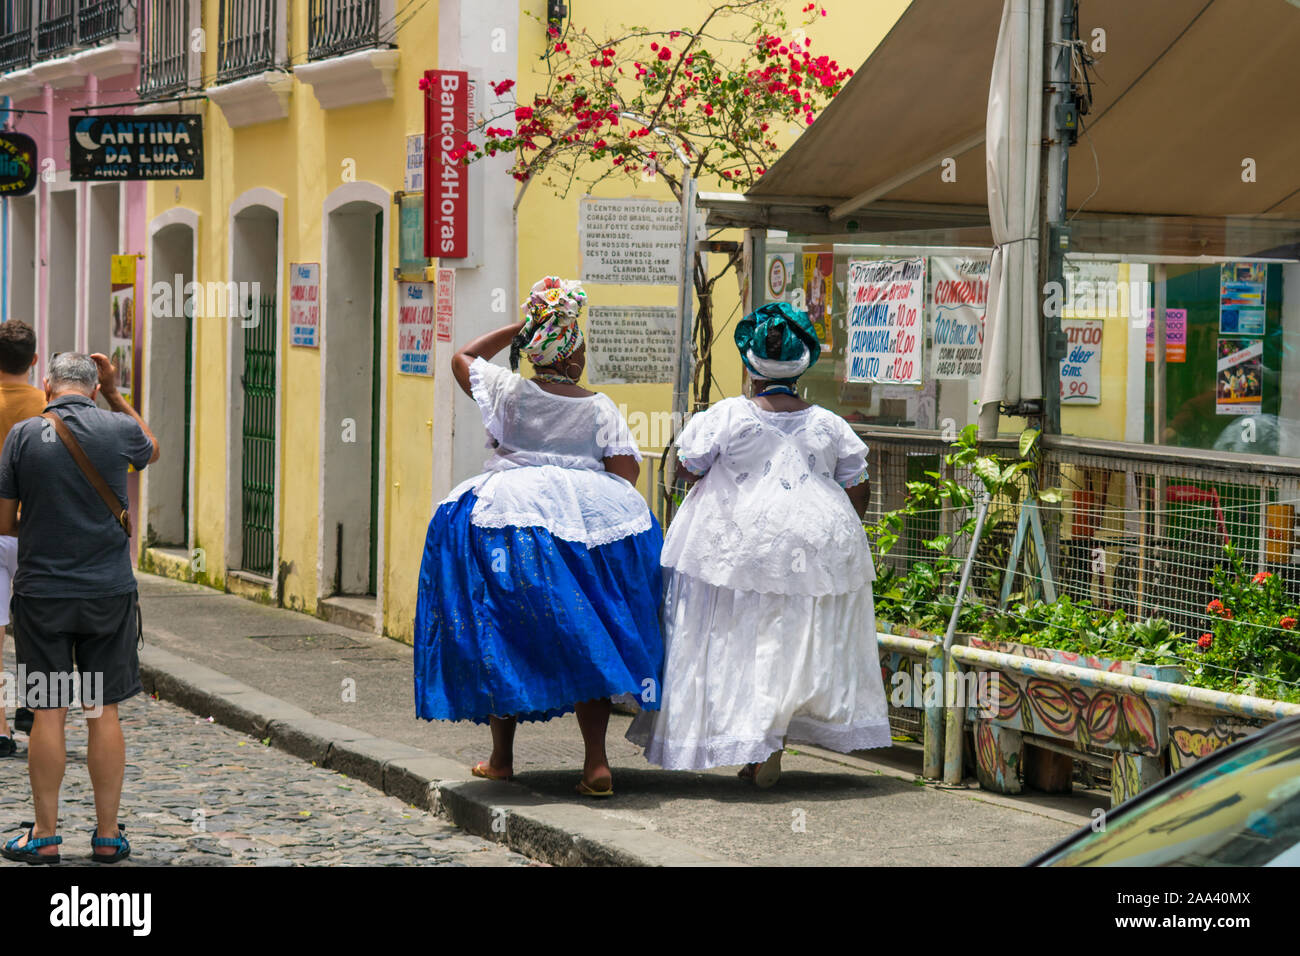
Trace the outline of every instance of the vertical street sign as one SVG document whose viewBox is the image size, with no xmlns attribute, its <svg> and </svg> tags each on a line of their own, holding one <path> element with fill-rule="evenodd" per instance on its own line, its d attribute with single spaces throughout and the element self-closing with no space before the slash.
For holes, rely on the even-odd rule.
<svg viewBox="0 0 1300 956">
<path fill-rule="evenodd" d="M 470 125 L 469 105 L 470 99 L 468 74 L 464 71 L 428 70 L 424 76 L 428 80 L 425 103 L 425 167 L 424 186 L 425 220 L 424 253 L 429 258 L 459 259 L 469 255 L 467 201 L 468 167 L 450 157 L 450 152 L 466 139 Z"/>
</svg>

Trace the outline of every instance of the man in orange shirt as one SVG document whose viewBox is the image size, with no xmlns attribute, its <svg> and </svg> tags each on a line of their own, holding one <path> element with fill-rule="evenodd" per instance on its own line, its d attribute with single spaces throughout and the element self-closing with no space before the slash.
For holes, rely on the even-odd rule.
<svg viewBox="0 0 1300 956">
<path fill-rule="evenodd" d="M 23 420 L 41 415 L 46 407 L 44 391 L 29 384 L 28 376 L 37 359 L 35 334 L 32 328 L 21 321 L 11 320 L 0 324 L 0 444 L 6 438 L 14 425 Z M 0 627 L 7 628 L 10 622 L 10 605 L 11 587 L 17 564 L 17 537 L 0 534 Z M 15 749 L 4 706 L 4 695 L 0 693 L 0 758 L 14 755 Z M 0 652 L 3 647 L 3 631 L 0 631 Z"/>
</svg>

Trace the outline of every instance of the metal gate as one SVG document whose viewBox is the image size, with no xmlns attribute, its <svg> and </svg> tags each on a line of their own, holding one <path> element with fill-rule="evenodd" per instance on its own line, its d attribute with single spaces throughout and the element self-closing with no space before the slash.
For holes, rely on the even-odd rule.
<svg viewBox="0 0 1300 956">
<path fill-rule="evenodd" d="M 276 305 L 274 296 L 263 296 L 257 304 L 258 323 L 244 330 L 242 443 L 242 565 L 245 570 L 268 577 L 273 575 L 273 537 L 275 486 Z"/>
</svg>

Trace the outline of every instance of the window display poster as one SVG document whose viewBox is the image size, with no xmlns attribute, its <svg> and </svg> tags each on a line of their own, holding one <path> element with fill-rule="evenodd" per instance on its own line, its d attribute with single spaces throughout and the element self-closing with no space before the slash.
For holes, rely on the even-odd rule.
<svg viewBox="0 0 1300 956">
<path fill-rule="evenodd" d="M 846 291 L 848 305 L 846 361 L 847 381 L 900 384 L 920 384 L 923 334 L 921 319 L 924 305 L 925 258 L 920 257 L 900 260 L 849 260 Z"/>
<path fill-rule="evenodd" d="M 768 254 L 766 262 L 766 294 L 769 301 L 793 301 L 792 293 L 796 286 L 794 271 L 795 254 L 791 253 Z"/>
<path fill-rule="evenodd" d="M 127 403 L 131 405 L 132 399 L 135 317 L 134 303 L 135 291 L 134 285 L 111 291 L 112 324 L 110 330 L 110 361 L 118 370 L 118 391 Z"/>
<path fill-rule="evenodd" d="M 1265 319 L 1267 263 L 1236 262 L 1222 264 L 1220 288 L 1220 333 L 1224 335 L 1263 335 L 1265 330 Z"/>
<path fill-rule="evenodd" d="M 1217 350 L 1216 385 L 1216 413 L 1220 415 L 1254 415 L 1262 412 L 1263 370 L 1262 363 L 1263 341 L 1258 339 L 1219 338 Z"/>
<path fill-rule="evenodd" d="M 291 276 L 289 314 L 291 346 L 319 348 L 319 263 L 294 263 L 289 267 Z"/>
<path fill-rule="evenodd" d="M 1062 330 L 1067 337 L 1068 350 L 1066 357 L 1060 361 L 1060 393 L 1062 405 L 1099 405 L 1101 400 L 1100 390 L 1103 320 L 1071 320 L 1061 321 Z"/>
<path fill-rule="evenodd" d="M 435 319 L 435 292 L 433 283 L 423 282 L 399 282 L 398 345 L 399 373 L 416 375 L 433 375 L 432 358 L 434 347 Z"/>
<path fill-rule="evenodd" d="M 1165 339 L 1166 349 L 1166 363 L 1186 363 L 1187 309 L 1166 309 Z M 1146 328 L 1146 361 L 1154 362 L 1155 327 L 1154 322 L 1154 309 L 1149 309 Z"/>
<path fill-rule="evenodd" d="M 971 379 L 980 376 L 982 365 L 982 351 L 990 262 L 986 259 L 955 258 L 934 256 L 930 258 L 931 274 L 930 324 L 932 345 L 931 358 L 932 377 L 936 379 Z"/>
<path fill-rule="evenodd" d="M 803 294 L 804 306 L 820 342 L 822 352 L 831 351 L 833 338 L 831 322 L 833 290 L 833 253 L 808 253 L 803 255 Z"/>
</svg>

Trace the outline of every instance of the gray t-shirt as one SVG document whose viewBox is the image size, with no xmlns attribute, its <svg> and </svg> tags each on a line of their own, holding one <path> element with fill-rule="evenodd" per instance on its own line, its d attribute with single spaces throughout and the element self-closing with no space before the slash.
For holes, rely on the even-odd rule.
<svg viewBox="0 0 1300 956">
<path fill-rule="evenodd" d="M 13 582 L 13 592 L 26 597 L 93 598 L 128 593 L 136 590 L 128 538 L 49 423 L 38 417 L 15 424 L 6 439 L 0 457 L 0 498 L 20 500 L 21 513 L 18 534 L 18 569 Z M 127 505 L 127 462 L 142 470 L 153 455 L 153 444 L 132 416 L 101 410 L 87 396 L 61 395 L 46 408 L 59 414 L 96 469 L 123 504 Z"/>
</svg>

